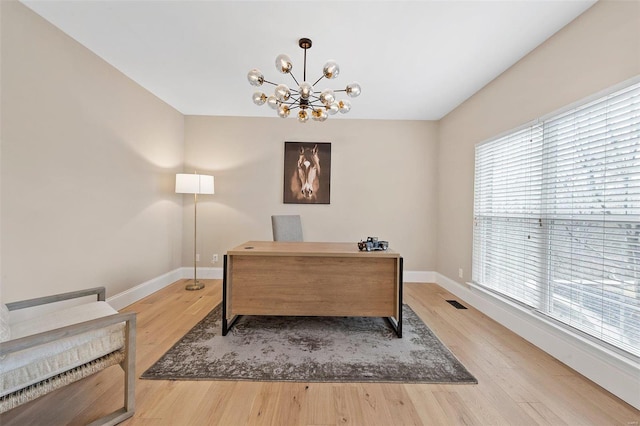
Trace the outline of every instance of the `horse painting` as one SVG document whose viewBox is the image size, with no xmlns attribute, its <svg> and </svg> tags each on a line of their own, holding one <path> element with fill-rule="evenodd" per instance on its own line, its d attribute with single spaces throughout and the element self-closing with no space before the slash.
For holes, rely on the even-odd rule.
<svg viewBox="0 0 640 426">
<path fill-rule="evenodd" d="M 318 192 L 321 173 L 320 161 L 318 155 L 318 148 L 317 144 L 310 148 L 300 147 L 296 167 L 291 178 L 291 191 L 295 198 L 299 200 L 303 199 L 308 200 L 316 200 Z"/>
<path fill-rule="evenodd" d="M 329 183 L 329 176 L 323 174 L 324 170 L 321 166 L 321 160 L 323 156 L 321 152 L 321 148 L 325 149 L 324 157 L 330 162 L 330 143 L 317 143 L 313 144 L 305 143 L 288 143 L 296 146 L 285 147 L 285 196 L 284 202 L 303 203 L 329 203 L 328 195 Z"/>
</svg>

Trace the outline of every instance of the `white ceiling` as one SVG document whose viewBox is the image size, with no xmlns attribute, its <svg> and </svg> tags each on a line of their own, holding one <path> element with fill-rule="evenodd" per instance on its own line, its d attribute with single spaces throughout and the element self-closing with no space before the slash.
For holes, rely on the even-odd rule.
<svg viewBox="0 0 640 426">
<path fill-rule="evenodd" d="M 342 89 L 351 81 L 359 81 L 363 95 L 352 100 L 352 111 L 344 118 L 434 120 L 441 118 L 594 4 L 596 0 L 408 1 L 199 1 L 120 0 L 95 1 L 21 0 L 26 5 L 139 84 L 184 114 L 191 115 L 248 116 L 274 116 L 275 112 L 265 105 L 258 107 L 250 100 L 255 88 L 247 84 L 246 73 L 253 68 L 259 68 L 268 80 L 293 86 L 291 77 L 277 72 L 274 65 L 276 56 L 284 52 L 292 58 L 295 76 L 302 82 L 303 50 L 298 47 L 298 38 L 311 37 L 314 46 L 307 51 L 307 76 L 311 83 L 322 75 L 323 63 L 334 58 L 341 67 L 338 79 L 319 82 L 315 89 Z"/>
</svg>

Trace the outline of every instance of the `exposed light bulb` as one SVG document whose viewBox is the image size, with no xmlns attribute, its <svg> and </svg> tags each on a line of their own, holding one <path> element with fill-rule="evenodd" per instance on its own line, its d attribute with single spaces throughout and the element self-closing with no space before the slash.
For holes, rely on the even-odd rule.
<svg viewBox="0 0 640 426">
<path fill-rule="evenodd" d="M 253 95 L 253 101 L 256 105 L 260 106 L 264 104 L 267 100 L 267 95 L 261 92 L 255 92 Z"/>
<path fill-rule="evenodd" d="M 290 108 L 286 105 L 280 105 L 278 108 L 277 112 L 279 117 L 283 118 L 287 118 L 289 116 L 290 112 Z"/>
<path fill-rule="evenodd" d="M 313 93 L 313 87 L 310 83 L 306 82 L 303 82 L 299 87 L 299 93 L 302 99 L 309 99 L 309 98 Z"/>
<path fill-rule="evenodd" d="M 328 79 L 332 79 L 336 78 L 339 74 L 340 71 L 339 66 L 334 60 L 331 60 L 327 61 L 323 68 L 323 73 L 324 77 Z"/>
<path fill-rule="evenodd" d="M 279 72 L 284 74 L 289 73 L 290 73 L 293 67 L 291 60 L 288 56 L 284 54 L 279 54 L 276 58 L 275 64 L 276 68 Z"/>
<path fill-rule="evenodd" d="M 351 105 L 350 101 L 346 100 L 341 100 L 338 102 L 339 112 L 344 114 L 350 111 L 351 107 Z"/>
<path fill-rule="evenodd" d="M 290 98 L 291 94 L 290 90 L 289 89 L 286 85 L 282 84 L 279 84 L 275 89 L 275 95 L 277 99 L 278 100 L 282 102 L 286 101 Z"/>
<path fill-rule="evenodd" d="M 264 77 L 260 70 L 256 69 L 251 69 L 247 75 L 247 78 L 249 82 L 252 86 L 260 86 L 262 85 L 264 81 Z"/>
<path fill-rule="evenodd" d="M 348 96 L 354 98 L 360 95 L 361 91 L 361 87 L 360 86 L 357 82 L 354 82 L 346 86 L 346 92 Z"/>
</svg>

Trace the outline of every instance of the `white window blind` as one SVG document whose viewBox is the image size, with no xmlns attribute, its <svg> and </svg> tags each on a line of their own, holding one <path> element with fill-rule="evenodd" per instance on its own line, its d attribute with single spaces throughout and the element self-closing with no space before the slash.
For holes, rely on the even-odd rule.
<svg viewBox="0 0 640 426">
<path fill-rule="evenodd" d="M 543 313 L 567 325 L 634 355 L 640 356 L 640 84 L 636 84 L 612 94 L 476 147 L 474 218 L 473 281 Z"/>
<path fill-rule="evenodd" d="M 473 280 L 483 283 L 491 282 L 491 288 L 533 307 L 540 307 L 541 282 L 540 266 L 543 261 L 539 247 L 542 236 L 539 221 L 541 214 L 541 189 L 542 135 L 541 126 L 532 126 L 476 148 L 474 249 Z"/>
</svg>

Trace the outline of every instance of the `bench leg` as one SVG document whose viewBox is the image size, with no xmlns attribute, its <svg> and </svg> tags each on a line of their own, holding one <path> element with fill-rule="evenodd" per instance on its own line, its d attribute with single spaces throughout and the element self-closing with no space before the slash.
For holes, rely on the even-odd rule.
<svg viewBox="0 0 640 426">
<path fill-rule="evenodd" d="M 96 420 L 89 424 L 89 426 L 97 426 L 116 425 L 133 416 L 135 409 L 135 365 L 136 355 L 135 351 L 136 345 L 136 319 L 134 315 L 132 319 L 126 322 L 125 333 L 125 350 L 126 355 L 121 364 L 124 372 L 124 407 L 108 415 Z"/>
</svg>

